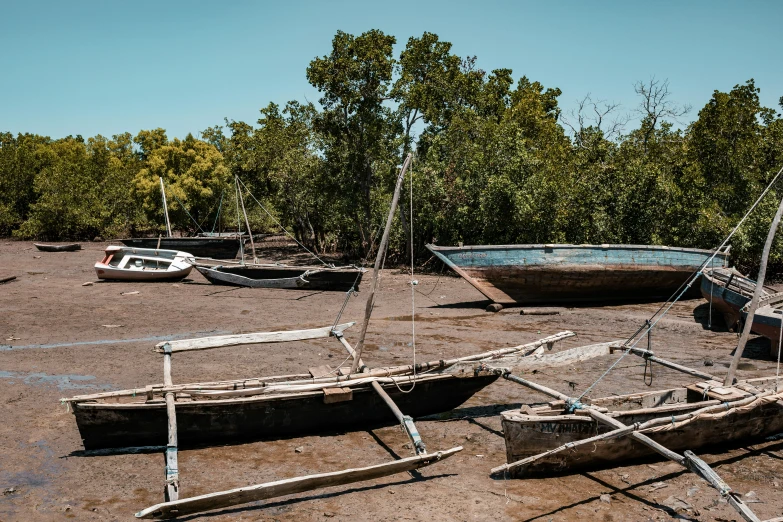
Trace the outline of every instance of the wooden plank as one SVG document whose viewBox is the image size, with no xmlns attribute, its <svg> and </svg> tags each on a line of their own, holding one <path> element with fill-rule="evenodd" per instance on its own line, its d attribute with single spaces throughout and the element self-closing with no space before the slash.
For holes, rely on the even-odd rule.
<svg viewBox="0 0 783 522">
<path fill-rule="evenodd" d="M 330 366 L 326 365 L 316 367 L 310 368 L 309 367 L 308 371 L 313 378 L 327 377 L 333 375 L 333 371 Z"/>
<path fill-rule="evenodd" d="M 356 323 L 351 322 L 338 325 L 334 327 L 330 326 L 312 329 L 269 332 L 263 332 L 206 337 L 194 339 L 177 340 L 162 342 L 155 346 L 156 351 L 162 353 L 166 344 L 170 346 L 172 352 L 199 350 L 240 345 L 283 342 L 325 338 L 331 336 L 333 330 L 341 332 Z"/>
<path fill-rule="evenodd" d="M 136 513 L 135 517 L 147 519 L 181 516 L 263 500 L 327 487 L 343 485 L 382 477 L 421 468 L 443 460 L 464 449 L 460 446 L 444 451 L 411 457 L 373 466 L 292 478 L 193 497 L 155 505 Z"/>
<path fill-rule="evenodd" d="M 178 499 L 179 480 L 178 471 L 178 450 L 177 425 L 175 405 L 175 392 L 167 392 L 165 396 L 168 425 L 167 429 L 168 437 L 167 446 L 165 455 L 166 465 L 166 476 L 165 499 L 171 501 Z M 172 386 L 171 365 L 171 354 L 168 349 L 164 355 L 164 386 Z"/>
<path fill-rule="evenodd" d="M 353 399 L 353 392 L 351 388 L 337 387 L 333 388 L 323 388 L 324 396 L 324 404 L 330 404 L 349 401 Z"/>
<path fill-rule="evenodd" d="M 499 357 L 480 362 L 481 366 L 492 368 L 506 368 L 518 370 L 530 370 L 571 365 L 598 357 L 611 354 L 611 346 L 616 345 L 618 341 L 611 341 L 564 350 L 560 352 L 549 354 L 544 353 L 540 355 L 535 353 L 528 355 L 511 355 Z M 445 369 L 443 373 L 455 373 L 471 367 L 475 367 L 480 363 L 474 362 L 466 362 L 453 365 Z"/>
</svg>

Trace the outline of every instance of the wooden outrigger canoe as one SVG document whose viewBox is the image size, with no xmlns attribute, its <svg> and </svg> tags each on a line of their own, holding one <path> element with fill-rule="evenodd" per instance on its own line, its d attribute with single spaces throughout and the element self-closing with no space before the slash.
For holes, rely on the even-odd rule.
<svg viewBox="0 0 783 522">
<path fill-rule="evenodd" d="M 320 290 L 347 291 L 352 288 L 357 291 L 366 269 L 351 267 L 305 267 L 267 264 L 255 264 L 253 265 L 218 266 L 196 265 L 196 269 L 209 281 L 213 284 L 259 288 L 307 289 Z"/>
<path fill-rule="evenodd" d="M 701 249 L 642 245 L 583 245 L 549 244 L 545 245 L 515 245 L 450 247 L 426 245 L 430 251 L 492 301 L 499 303 L 537 303 L 619 301 L 668 298 L 711 258 L 713 252 Z M 727 267 L 729 247 L 716 254 L 709 267 Z M 694 287 L 686 296 L 698 296 L 698 287 Z"/>
<path fill-rule="evenodd" d="M 172 385 L 158 384 L 135 389 L 91 394 L 64 399 L 71 407 L 86 450 L 135 446 L 158 446 L 166 444 L 167 426 L 166 393 L 173 392 L 176 403 L 179 445 L 188 447 L 277 438 L 285 436 L 329 432 L 354 428 L 366 429 L 395 424 L 395 419 L 373 388 L 372 382 L 377 382 L 402 410 L 414 418 L 443 412 L 456 408 L 500 376 L 489 365 L 481 366 L 481 362 L 516 366 L 520 361 L 508 359 L 513 355 L 529 356 L 534 366 L 538 361 L 534 353 L 542 347 L 572 336 L 572 332 L 564 332 L 532 343 L 451 360 L 382 368 L 347 375 L 347 369 L 313 368 L 306 374 Z M 186 351 L 230 346 L 334 337 L 346 346 L 343 331 L 354 323 L 306 330 L 233 335 L 167 342 L 158 345 L 157 350 Z M 609 354 L 609 344 L 601 343 L 597 352 L 580 348 L 579 353 L 592 357 Z M 415 381 L 413 391 L 406 392 Z"/>
<path fill-rule="evenodd" d="M 729 388 L 716 381 L 706 381 L 679 388 L 600 398 L 589 401 L 588 405 L 601 409 L 605 414 L 671 450 L 716 448 L 749 443 L 783 431 L 783 391 L 775 393 L 776 380 L 772 377 L 745 380 Z M 623 436 L 599 438 L 614 430 L 592 418 L 585 409 L 569 413 L 564 401 L 555 401 L 545 406 L 506 411 L 501 414 L 508 464 L 497 469 L 517 478 L 618 466 L 636 459 L 656 455 L 653 450 L 632 438 Z M 554 450 L 562 446 L 571 446 L 568 450 L 555 452 L 525 464 L 525 459 Z"/>
<path fill-rule="evenodd" d="M 544 345 L 550 348 L 556 341 L 573 336 L 573 332 L 565 332 L 525 345 L 444 361 L 373 370 L 368 369 L 361 358 L 365 335 L 373 307 L 380 265 L 383 259 L 404 175 L 413 158 L 409 153 L 398 176 L 390 210 L 375 262 L 373 282 L 367 301 L 363 328 L 355 350 L 342 335 L 349 324 L 306 330 L 220 336 L 162 343 L 155 348 L 163 354 L 163 385 L 63 399 L 72 407 L 86 446 L 93 447 L 150 442 L 161 444 L 165 436 L 165 479 L 164 502 L 135 513 L 138 518 L 168 518 L 336 485 L 347 484 L 416 469 L 438 462 L 462 450 L 460 446 L 442 451 L 428 452 L 411 416 L 402 412 L 394 397 L 410 411 L 420 415 L 455 407 L 498 377 L 499 371 L 490 364 L 501 358 L 504 365 L 529 356 L 540 362 Z M 297 430 L 332 430 L 342 422 L 341 417 L 353 426 L 392 422 L 395 418 L 410 439 L 415 456 L 366 467 L 286 479 L 183 499 L 179 498 L 178 449 L 181 435 L 183 444 L 224 442 L 251 437 L 268 437 L 287 432 L 293 423 Z M 350 369 L 312 368 L 308 374 L 255 379 L 174 385 L 171 376 L 172 356 L 174 352 L 251 344 L 315 339 L 336 337 L 353 359 Z M 605 354 L 610 348 L 605 344 L 558 358 L 560 364 Z M 407 393 L 398 394 L 401 384 Z M 384 411 L 389 410 L 385 418 L 378 410 Z"/>
</svg>

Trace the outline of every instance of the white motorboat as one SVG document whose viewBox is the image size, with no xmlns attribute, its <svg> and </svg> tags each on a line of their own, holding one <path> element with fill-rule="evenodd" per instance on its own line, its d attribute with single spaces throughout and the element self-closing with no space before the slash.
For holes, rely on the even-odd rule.
<svg viewBox="0 0 783 522">
<path fill-rule="evenodd" d="M 178 280 L 188 276 L 196 260 L 190 253 L 172 250 L 150 249 L 115 246 L 109 246 L 105 251 L 105 257 L 100 261 L 96 262 L 95 269 L 99 279 L 133 281 L 155 281 Z"/>
</svg>

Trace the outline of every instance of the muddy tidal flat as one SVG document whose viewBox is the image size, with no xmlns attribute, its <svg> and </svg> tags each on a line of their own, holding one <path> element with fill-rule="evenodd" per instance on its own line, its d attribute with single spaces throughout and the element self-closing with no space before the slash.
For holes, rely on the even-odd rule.
<svg viewBox="0 0 783 522">
<path fill-rule="evenodd" d="M 346 296 L 342 293 L 212 286 L 196 271 L 180 283 L 98 283 L 93 266 L 109 243 L 84 243 L 81 252 L 39 253 L 30 242 L 0 240 L 0 277 L 17 276 L 0 287 L 0 521 L 96 520 L 129 521 L 138 510 L 163 501 L 164 463 L 163 453 L 105 454 L 84 451 L 73 416 L 60 401 L 62 397 L 162 383 L 162 357 L 151 350 L 159 341 L 212 335 L 320 327 L 333 324 Z M 496 521 L 739 520 L 737 513 L 702 480 L 667 461 L 649 460 L 614 468 L 555 477 L 520 480 L 490 478 L 488 470 L 506 461 L 499 411 L 549 400 L 503 379 L 486 388 L 454 411 L 415 422 L 430 452 L 463 445 L 458 455 L 416 472 L 281 498 L 184 518 L 204 521 L 275 520 L 286 521 L 363 520 Z M 488 301 L 468 283 L 445 272 L 415 276 L 415 356 L 418 361 L 444 359 L 525 343 L 568 329 L 579 334 L 558 345 L 557 349 L 627 338 L 661 303 L 558 309 L 558 315 L 520 315 L 520 308 L 506 308 L 496 314 L 484 311 Z M 179 451 L 180 498 L 297 476 L 376 464 L 413 455 L 406 437 L 399 427 Z M 314 366 L 338 366 L 347 356 L 335 339 L 291 343 L 245 346 L 180 354 L 173 359 L 173 383 L 301 373 Z M 708 322 L 709 305 L 701 299 L 677 303 L 652 335 L 653 348 L 658 356 L 723 376 L 738 336 Z M 783 436 L 729 450 L 698 452 L 763 520 L 783 515 Z M 399 270 L 384 270 L 363 358 L 370 367 L 413 363 L 410 277 Z M 540 371 L 529 378 L 565 393 L 579 394 L 599 377 L 612 361 L 599 357 L 574 367 Z M 595 397 L 646 390 L 643 361 L 629 356 L 590 393 Z M 740 366 L 740 379 L 775 374 L 775 362 L 768 356 L 768 341 L 753 337 Z M 692 383 L 686 375 L 655 366 L 652 390 Z M 341 320 L 362 322 L 370 273 L 357 297 L 350 298 Z M 354 343 L 359 337 L 359 323 L 345 334 Z"/>
</svg>

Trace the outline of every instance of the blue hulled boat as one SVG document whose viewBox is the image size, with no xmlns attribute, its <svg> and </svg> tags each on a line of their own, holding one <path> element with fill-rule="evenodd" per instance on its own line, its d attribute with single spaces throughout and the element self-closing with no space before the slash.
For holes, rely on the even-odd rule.
<svg viewBox="0 0 783 522">
<path fill-rule="evenodd" d="M 626 301 L 669 298 L 697 270 L 711 258 L 712 251 L 702 249 L 641 245 L 586 245 L 548 244 L 539 245 L 461 246 L 457 247 L 427 246 L 430 251 L 492 301 L 499 303 L 558 303 L 600 301 Z M 728 263 L 729 246 L 709 261 L 709 267 L 726 267 Z M 700 295 L 697 281 L 686 295 L 691 298 Z"/>
</svg>

